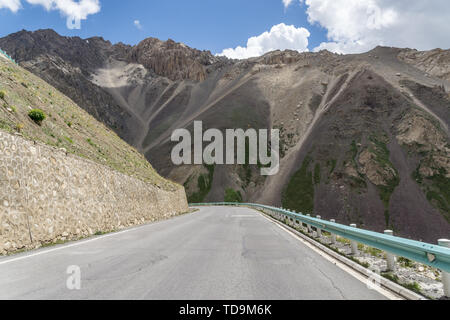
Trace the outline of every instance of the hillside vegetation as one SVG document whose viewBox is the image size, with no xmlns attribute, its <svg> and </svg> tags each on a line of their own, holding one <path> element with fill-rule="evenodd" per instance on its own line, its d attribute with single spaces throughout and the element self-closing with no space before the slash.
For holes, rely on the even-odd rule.
<svg viewBox="0 0 450 320">
<path fill-rule="evenodd" d="M 109 167 L 123 173 L 156 185 L 160 188 L 167 190 L 176 190 L 179 186 L 159 176 L 146 159 L 137 151 L 122 140 L 112 131 L 96 120 L 67 97 L 45 82 L 24 69 L 5 59 L 0 59 L 0 129 L 15 134 L 19 134 L 30 140 L 39 141 L 56 148 L 65 149 L 67 152 Z M 37 109 L 43 111 L 46 118 L 42 121 L 33 121 L 30 116 L 30 112 Z"/>
</svg>

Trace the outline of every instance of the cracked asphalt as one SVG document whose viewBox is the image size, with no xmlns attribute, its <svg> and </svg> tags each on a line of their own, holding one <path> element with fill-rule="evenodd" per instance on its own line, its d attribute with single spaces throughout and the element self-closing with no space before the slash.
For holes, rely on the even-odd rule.
<svg viewBox="0 0 450 320">
<path fill-rule="evenodd" d="M 130 299 L 198 300 L 376 300 L 387 299 L 380 292 L 369 290 L 365 284 L 329 261 L 256 211 L 250 209 L 234 207 L 205 207 L 196 212 L 166 221 L 146 225 L 117 233 L 0 259 L 0 299 Z M 76 273 L 67 273 L 69 266 L 75 266 Z M 73 287 L 75 283 L 80 285 L 79 289 Z"/>
</svg>

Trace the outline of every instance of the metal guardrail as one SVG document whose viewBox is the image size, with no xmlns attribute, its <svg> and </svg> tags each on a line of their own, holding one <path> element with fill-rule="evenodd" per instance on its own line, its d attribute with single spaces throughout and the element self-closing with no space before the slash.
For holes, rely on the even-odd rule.
<svg viewBox="0 0 450 320">
<path fill-rule="evenodd" d="M 362 244 L 382 250 L 386 252 L 418 262 L 428 266 L 436 268 L 450 274 L 450 248 L 439 245 L 435 245 L 370 231 L 344 225 L 308 216 L 283 209 L 258 204 L 240 203 L 227 203 L 211 203 L 189 204 L 192 206 L 244 206 L 259 209 L 267 210 L 282 216 L 287 217 L 305 224 Z"/>
</svg>

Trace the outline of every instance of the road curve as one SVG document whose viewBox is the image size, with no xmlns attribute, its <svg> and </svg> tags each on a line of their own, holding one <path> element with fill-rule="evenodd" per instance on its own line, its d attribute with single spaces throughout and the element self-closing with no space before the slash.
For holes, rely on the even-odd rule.
<svg viewBox="0 0 450 320">
<path fill-rule="evenodd" d="M 365 284 L 309 248 L 289 233 L 256 211 L 250 209 L 234 207 L 206 207 L 195 213 L 105 236 L 0 259 L 0 299 L 107 299 L 228 300 L 270 300 L 285 299 L 302 300 L 317 299 L 321 300 L 340 299 L 387 299 L 376 291 L 368 290 Z M 81 269 L 81 290 L 69 290 L 66 285 L 68 277 L 67 268 L 74 265 Z"/>
</svg>

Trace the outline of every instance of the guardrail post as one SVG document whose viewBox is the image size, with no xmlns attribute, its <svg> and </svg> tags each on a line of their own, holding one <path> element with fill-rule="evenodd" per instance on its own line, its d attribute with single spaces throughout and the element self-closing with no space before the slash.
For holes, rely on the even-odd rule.
<svg viewBox="0 0 450 320">
<path fill-rule="evenodd" d="M 294 229 L 298 229 L 297 228 L 299 222 L 295 217 L 294 219 Z M 296 210 L 291 211 L 295 214 L 297 214 Z"/>
<path fill-rule="evenodd" d="M 322 237 L 322 230 L 320 228 L 316 228 L 317 230 L 317 235 L 319 238 Z M 321 219 L 321 216 L 319 215 L 315 216 L 318 218 L 316 219 Z"/>
<path fill-rule="evenodd" d="M 386 252 L 387 264 L 387 271 L 390 271 L 395 272 L 396 270 L 396 256 L 388 252 Z M 386 230 L 385 229 L 384 234 L 391 236 L 394 236 L 394 232 L 391 230 Z"/>
<path fill-rule="evenodd" d="M 307 224 L 305 225 L 307 225 L 307 229 L 308 233 L 311 233 L 312 232 L 311 225 Z M 311 215 L 309 214 L 306 215 L 309 217 L 311 217 Z"/>
<path fill-rule="evenodd" d="M 332 233 L 331 235 L 331 239 L 332 243 L 333 244 L 335 245 L 337 241 L 336 236 L 337 235 Z M 336 223 L 335 219 L 331 219 L 330 222 L 335 223 Z"/>
<path fill-rule="evenodd" d="M 357 254 L 358 256 L 358 245 L 356 241 L 351 240 L 351 253 L 356 256 Z M 355 224 L 351 224 L 350 227 L 357 228 L 357 225 Z"/>
<path fill-rule="evenodd" d="M 444 289 L 444 293 L 445 297 L 450 298 L 450 273 L 443 271 L 442 272 L 442 280 Z M 440 239 L 438 242 L 440 246 L 450 248 L 450 240 L 446 239 Z"/>
</svg>

